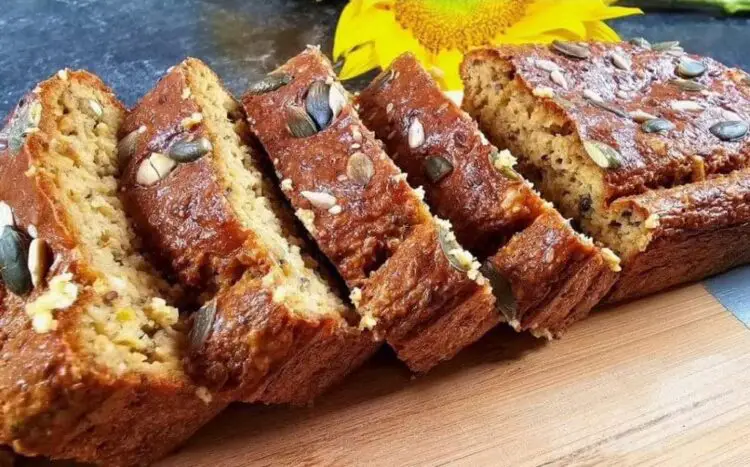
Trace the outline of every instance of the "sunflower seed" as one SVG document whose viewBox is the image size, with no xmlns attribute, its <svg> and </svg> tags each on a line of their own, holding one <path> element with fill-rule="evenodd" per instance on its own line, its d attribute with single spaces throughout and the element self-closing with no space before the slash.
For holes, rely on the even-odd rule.
<svg viewBox="0 0 750 467">
<path fill-rule="evenodd" d="M 261 80 L 250 85 L 246 92 L 253 95 L 260 95 L 274 91 L 292 82 L 293 78 L 292 76 L 286 73 L 271 73 Z"/>
<path fill-rule="evenodd" d="M 305 108 L 309 116 L 315 122 L 317 130 L 323 130 L 329 125 L 333 117 L 333 113 L 329 105 L 329 94 L 330 86 L 321 81 L 315 81 L 309 88 L 305 101 Z"/>
<path fill-rule="evenodd" d="M 606 144 L 601 142 L 590 140 L 585 140 L 583 143 L 586 151 L 590 158 L 600 167 L 604 169 L 615 169 L 621 167 L 621 156 L 617 150 Z"/>
<path fill-rule="evenodd" d="M 383 90 L 395 77 L 395 72 L 391 67 L 385 71 L 378 76 L 374 82 L 374 85 L 378 91 Z"/>
<path fill-rule="evenodd" d="M 703 85 L 697 82 L 685 79 L 677 78 L 669 81 L 669 85 L 670 84 L 679 88 L 684 91 L 691 92 L 699 92 L 708 89 Z"/>
<path fill-rule="evenodd" d="M 356 152 L 350 156 L 347 162 L 346 171 L 347 177 L 362 186 L 366 186 L 372 178 L 374 174 L 374 165 L 371 159 L 366 155 L 361 152 Z"/>
<path fill-rule="evenodd" d="M 101 118 L 103 114 L 103 109 L 101 105 L 96 100 L 92 99 L 81 99 L 81 109 L 83 113 L 97 120 Z"/>
<path fill-rule="evenodd" d="M 703 107 L 700 103 L 693 101 L 683 100 L 678 101 L 672 101 L 670 104 L 671 108 L 676 111 L 684 111 L 695 112 L 702 111 Z"/>
<path fill-rule="evenodd" d="M 160 153 L 154 152 L 147 158 L 142 161 L 136 173 L 136 182 L 141 185 L 146 186 L 152 185 L 166 177 L 174 168 L 178 162 Z"/>
<path fill-rule="evenodd" d="M 559 66 L 554 62 L 549 60 L 539 59 L 534 61 L 535 66 L 540 69 L 544 71 L 551 72 L 559 70 Z"/>
<path fill-rule="evenodd" d="M 587 89 L 583 91 L 583 96 L 590 101 L 595 102 L 603 102 L 603 98 L 597 93 L 589 89 Z"/>
<path fill-rule="evenodd" d="M 644 132 L 649 133 L 665 133 L 674 129 L 675 125 L 671 122 L 665 119 L 659 118 L 655 118 L 647 121 L 643 123 L 641 127 Z"/>
<path fill-rule="evenodd" d="M 638 47 L 640 47 L 646 49 L 651 49 L 651 45 L 649 41 L 644 38 L 640 37 L 636 37 L 629 40 L 629 43 Z"/>
<path fill-rule="evenodd" d="M 295 106 L 288 106 L 286 109 L 286 114 L 287 128 L 291 135 L 297 138 L 303 138 L 312 136 L 317 133 L 317 129 L 316 124 L 307 113 L 301 107 Z"/>
<path fill-rule="evenodd" d="M 433 183 L 438 183 L 452 172 L 454 168 L 451 162 L 441 156 L 430 156 L 424 159 L 423 167 L 427 178 Z"/>
<path fill-rule="evenodd" d="M 50 255 L 47 243 L 42 239 L 35 238 L 30 242 L 28 260 L 27 264 L 33 286 L 37 287 L 42 283 L 51 263 L 50 259 Z"/>
<path fill-rule="evenodd" d="M 0 202 L 0 230 L 6 226 L 14 226 L 15 224 L 13 215 L 12 210 L 8 204 L 4 202 Z"/>
<path fill-rule="evenodd" d="M 560 86 L 564 89 L 566 90 L 568 89 L 568 85 L 567 81 L 562 73 L 558 70 L 555 70 L 550 73 L 550 77 L 551 81 Z"/>
<path fill-rule="evenodd" d="M 424 128 L 420 121 L 416 116 L 412 120 L 408 129 L 408 143 L 410 148 L 413 149 L 417 148 L 423 144 L 425 140 Z"/>
<path fill-rule="evenodd" d="M 654 115 L 648 113 L 641 110 L 636 110 L 629 113 L 630 118 L 639 123 L 643 123 L 649 120 L 657 119 L 658 117 Z"/>
<path fill-rule="evenodd" d="M 597 107 L 610 112 L 622 118 L 629 118 L 629 114 L 624 110 L 618 107 L 608 103 L 602 100 L 599 96 L 592 92 L 587 97 L 587 98 L 591 104 Z"/>
<path fill-rule="evenodd" d="M 622 70 L 630 71 L 632 66 L 630 60 L 624 56 L 616 52 L 611 55 L 611 60 L 614 66 Z"/>
<path fill-rule="evenodd" d="M 33 287 L 31 276 L 27 266 L 29 239 L 23 234 L 19 232 L 10 226 L 6 225 L 2 230 L 0 237 L 0 275 L 7 289 L 16 295 L 23 296 L 30 292 Z"/>
<path fill-rule="evenodd" d="M 148 129 L 143 125 L 131 132 L 120 140 L 117 147 L 119 161 L 123 164 L 127 163 L 135 154 L 139 138 Z"/>
<path fill-rule="evenodd" d="M 571 58 L 580 59 L 585 59 L 589 58 L 591 54 L 588 49 L 578 44 L 570 42 L 556 40 L 552 42 L 552 49 L 562 54 Z"/>
<path fill-rule="evenodd" d="M 329 90 L 329 105 L 333 114 L 333 118 L 335 119 L 349 102 L 346 96 L 346 92 L 343 88 L 339 83 L 335 82 L 336 83 L 332 84 Z"/>
<path fill-rule="evenodd" d="M 680 43 L 679 41 L 663 41 L 665 42 L 660 42 L 652 44 L 651 47 L 652 50 L 660 52 L 675 48 L 675 47 L 679 47 Z"/>
<path fill-rule="evenodd" d="M 212 143 L 206 138 L 202 137 L 192 141 L 185 139 L 176 142 L 168 149 L 166 155 L 171 159 L 179 163 L 187 163 L 192 162 L 200 158 L 209 153 L 212 149 Z"/>
<path fill-rule="evenodd" d="M 327 210 L 336 205 L 337 201 L 335 197 L 325 192 L 321 192 L 301 191 L 301 195 L 305 198 L 315 207 L 319 209 L 323 209 Z"/>
<path fill-rule="evenodd" d="M 214 298 L 202 306 L 196 313 L 193 319 L 193 324 L 189 333 L 189 345 L 191 351 L 200 351 L 203 347 L 206 341 L 211 334 L 217 311 L 217 300 Z"/>
<path fill-rule="evenodd" d="M 745 136 L 748 131 L 748 123 L 741 121 L 726 121 L 715 124 L 710 128 L 710 132 L 718 138 L 724 141 L 735 141 Z"/>
<path fill-rule="evenodd" d="M 27 228 L 27 232 L 29 236 L 33 239 L 38 238 L 38 229 L 33 224 L 29 224 Z"/>
<path fill-rule="evenodd" d="M 630 97 L 628 93 L 622 90 L 618 90 L 616 93 L 616 95 L 618 98 L 626 100 L 627 99 Z"/>
<path fill-rule="evenodd" d="M 496 298 L 496 302 L 499 310 L 509 322 L 517 320 L 517 306 L 510 281 L 500 273 L 492 262 L 488 259 L 484 263 L 480 269 L 480 271 L 488 280 L 492 289 L 493 294 Z"/>
<path fill-rule="evenodd" d="M 705 64 L 699 61 L 686 58 L 682 58 L 677 66 L 675 70 L 676 74 L 683 78 L 696 78 L 701 76 L 708 70 Z"/>
</svg>

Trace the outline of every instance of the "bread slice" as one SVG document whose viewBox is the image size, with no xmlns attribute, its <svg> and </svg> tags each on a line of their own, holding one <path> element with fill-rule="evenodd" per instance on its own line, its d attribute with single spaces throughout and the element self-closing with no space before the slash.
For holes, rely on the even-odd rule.
<svg viewBox="0 0 750 467">
<path fill-rule="evenodd" d="M 498 301 L 509 322 L 518 330 L 531 330 L 533 334 L 549 336 L 559 335 L 574 321 L 585 317 L 593 306 L 602 299 L 616 279 L 620 261 L 611 253 L 596 247 L 591 240 L 577 233 L 550 204 L 541 198 L 513 168 L 514 159 L 508 151 L 500 152 L 486 140 L 474 121 L 445 95 L 412 55 L 406 53 L 396 60 L 358 96 L 364 122 L 385 144 L 394 161 L 408 174 L 410 183 L 425 186 L 427 201 L 438 214 L 450 220 L 455 227 L 458 240 L 485 261 L 487 275 L 495 282 Z M 414 145 L 410 137 L 416 124 L 425 135 L 423 144 Z"/>
<path fill-rule="evenodd" d="M 500 320 L 491 291 L 472 256 L 458 245 L 448 223 L 432 217 L 422 199 L 423 194 L 407 185 L 406 178 L 381 149 L 381 144 L 362 124 L 327 60 L 316 48 L 310 47 L 248 90 L 242 100 L 250 125 L 269 155 L 281 181 L 281 187 L 307 229 L 347 283 L 353 301 L 362 317 L 361 327 L 371 329 L 390 344 L 401 358 L 415 371 L 426 371 L 477 339 Z"/>
<path fill-rule="evenodd" d="M 168 304 L 178 296 L 151 268 L 137 250 L 138 242 L 123 211 L 117 192 L 117 132 L 126 113 L 122 105 L 98 78 L 86 72 L 63 70 L 23 98 L 0 134 L 0 206 L 2 229 L 0 260 L 3 281 L 0 294 L 0 444 L 8 444 L 21 454 L 46 456 L 105 465 L 140 465 L 150 463 L 172 450 L 229 402 L 191 383 L 183 371 L 181 361 L 187 337 L 177 309 Z"/>
<path fill-rule="evenodd" d="M 575 218 L 584 231 L 613 249 L 623 260 L 623 274 L 607 300 L 617 301 L 649 294 L 685 282 L 699 279 L 748 261 L 748 244 L 730 238 L 745 235 L 744 171 L 726 175 L 747 166 L 750 149 L 746 135 L 750 111 L 748 77 L 743 71 L 729 69 L 710 59 L 687 55 L 665 43 L 652 47 L 642 42 L 638 44 L 582 44 L 557 43 L 550 46 L 512 46 L 474 51 L 467 56 L 462 67 L 466 95 L 464 106 L 496 145 L 512 150 L 519 159 L 519 167 L 566 216 Z"/>
<path fill-rule="evenodd" d="M 292 217 L 252 152 L 242 109 L 224 88 L 216 75 L 199 60 L 189 59 L 173 68 L 128 116 L 123 127 L 121 147 L 125 170 L 122 184 L 128 207 L 149 246 L 175 271 L 183 283 L 204 296 L 204 305 L 196 315 L 187 365 L 192 375 L 210 388 L 232 393 L 246 401 L 306 403 L 361 363 L 378 347 L 369 332 L 361 332 L 356 326 L 356 314 L 341 300 L 325 270 L 309 255 Z"/>
</svg>

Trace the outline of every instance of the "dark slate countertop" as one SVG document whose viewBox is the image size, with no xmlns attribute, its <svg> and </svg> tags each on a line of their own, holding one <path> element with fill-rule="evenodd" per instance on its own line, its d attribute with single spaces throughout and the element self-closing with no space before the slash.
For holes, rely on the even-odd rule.
<svg viewBox="0 0 750 467">
<path fill-rule="evenodd" d="M 85 68 L 98 74 L 113 87 L 127 105 L 133 105 L 168 68 L 188 56 L 200 57 L 216 70 L 232 90 L 239 93 L 252 81 L 300 51 L 307 44 L 320 44 L 329 52 L 338 15 L 346 2 L 342 0 L 130 0 L 4 0 L 0 20 L 0 118 L 5 115 L 20 97 L 37 83 L 62 68 Z M 645 16 L 619 20 L 612 23 L 623 37 L 643 36 L 653 41 L 680 40 L 688 51 L 713 57 L 727 64 L 750 69 L 750 59 L 745 46 L 750 35 L 750 17 L 719 18 L 701 14 L 677 13 L 650 13 Z"/>
</svg>

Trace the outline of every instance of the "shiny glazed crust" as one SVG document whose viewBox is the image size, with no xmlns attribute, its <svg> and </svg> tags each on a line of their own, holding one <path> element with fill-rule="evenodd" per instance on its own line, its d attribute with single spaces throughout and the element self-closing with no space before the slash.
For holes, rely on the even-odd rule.
<svg viewBox="0 0 750 467">
<path fill-rule="evenodd" d="M 40 237 L 46 239 L 56 258 L 50 274 L 69 271 L 82 287 L 75 304 L 57 314 L 58 328 L 45 334 L 34 331 L 24 307 L 39 295 L 37 290 L 24 299 L 10 293 L 0 284 L 0 444 L 11 445 L 18 453 L 115 466 L 146 465 L 167 454 L 228 404 L 219 398 L 204 401 L 198 394 L 198 388 L 185 378 L 134 373 L 118 376 L 94 361 L 86 349 L 82 349 L 77 331 L 85 308 L 95 299 L 90 285 L 96 280 L 95 272 L 77 250 L 78 240 L 65 206 L 58 201 L 49 175 L 40 171 L 28 172 L 31 162 L 39 159 L 49 143 L 48 133 L 58 123 L 44 113 L 37 132 L 29 135 L 19 153 L 12 156 L 8 150 L 0 152 L 0 199 L 12 206 L 17 226 L 35 225 Z M 98 90 L 124 111 L 110 90 L 95 76 L 81 71 L 68 73 L 67 79 Z M 54 105 L 53 98 L 62 84 L 60 77 L 41 83 L 33 95 L 45 107 Z"/>
<path fill-rule="evenodd" d="M 682 283 L 699 280 L 743 264 L 750 263 L 750 170 L 745 169 L 704 181 L 664 190 L 654 190 L 640 195 L 618 199 L 612 204 L 612 209 L 630 209 L 641 214 L 647 218 L 654 214 L 659 220 L 646 251 L 634 257 L 627 265 L 625 271 L 608 296 L 608 301 L 615 302 L 647 295 Z"/>
<path fill-rule="evenodd" d="M 182 64 L 174 68 L 142 100 L 127 117 L 121 133 L 123 137 L 143 126 L 146 130 L 139 139 L 122 179 L 127 208 L 151 250 L 173 269 L 184 284 L 202 292 L 217 293 L 217 312 L 206 342 L 200 348 L 192 348 L 185 364 L 190 374 L 209 388 L 226 391 L 247 402 L 307 404 L 330 385 L 338 381 L 375 351 L 377 346 L 370 334 L 353 328 L 341 317 L 308 318 L 297 315 L 285 305 L 272 300 L 273 290 L 259 281 L 275 263 L 272 254 L 261 245 L 253 231 L 242 226 L 217 179 L 218 175 L 210 157 L 180 165 L 164 179 L 151 186 L 141 186 L 136 181 L 138 165 L 154 151 L 159 151 L 169 135 L 181 131 L 183 120 L 201 111 L 195 99 L 182 95 L 188 86 Z M 190 131 L 197 136 L 213 138 L 204 124 L 198 123 Z M 243 144 L 251 144 L 246 130 L 240 130 Z M 195 59 L 188 59 L 185 64 L 207 68 Z M 222 86 L 215 75 L 216 86 Z"/>
<path fill-rule="evenodd" d="M 290 83 L 270 92 L 245 94 L 243 102 L 251 127 L 272 160 L 285 194 L 322 250 L 336 267 L 352 291 L 352 298 L 366 326 L 371 326 L 376 334 L 384 337 L 396 350 L 400 358 L 416 371 L 426 371 L 439 362 L 452 357 L 457 351 L 474 341 L 500 320 L 490 290 L 478 274 L 474 280 L 451 266 L 439 244 L 437 225 L 419 196 L 405 181 L 405 177 L 383 151 L 381 143 L 363 126 L 352 105 L 346 105 L 327 128 L 308 138 L 294 138 L 287 129 L 286 110 L 289 105 L 303 105 L 308 89 L 314 81 L 336 83 L 330 64 L 315 48 L 311 48 L 288 62 L 274 73 L 288 73 L 294 77 Z M 373 175 L 364 185 L 346 177 L 349 156 L 359 152 L 372 163 Z M 303 193 L 324 192 L 334 197 L 339 211 L 314 206 Z"/>
<path fill-rule="evenodd" d="M 479 131 L 475 122 L 442 93 L 432 78 L 411 55 L 402 55 L 357 97 L 364 123 L 383 141 L 394 160 L 409 176 L 409 181 L 425 187 L 427 200 L 437 214 L 450 220 L 460 241 L 479 256 L 490 256 L 495 269 L 511 283 L 516 307 L 507 317 L 517 330 L 532 330 L 536 333 L 558 335 L 571 323 L 586 316 L 592 307 L 601 300 L 614 282 L 616 275 L 602 256 L 601 250 L 574 233 L 569 224 L 547 203 L 508 164 L 506 174 L 493 165 L 491 154 L 497 151 Z M 450 162 L 452 171 L 439 180 L 432 182 L 426 173 L 427 159 L 440 156 Z M 409 146 L 409 127 L 414 118 L 424 127 L 425 143 L 415 148 Z"/>
<path fill-rule="evenodd" d="M 602 169 L 589 161 L 588 166 L 598 173 L 595 184 L 601 184 L 603 204 L 594 203 L 592 208 L 601 218 L 630 211 L 650 223 L 641 243 L 635 249 L 631 240 L 624 240 L 621 245 L 608 246 L 636 251 L 623 259 L 623 272 L 607 297 L 606 302 L 618 302 L 651 294 L 679 284 L 702 279 L 750 261 L 750 249 L 747 245 L 748 220 L 747 171 L 750 144 L 747 136 L 735 141 L 722 141 L 708 129 L 716 123 L 729 120 L 750 121 L 750 83 L 745 72 L 727 67 L 709 58 L 682 54 L 678 51 L 655 51 L 625 43 L 613 44 L 589 44 L 590 58 L 583 60 L 572 59 L 545 46 L 507 46 L 494 49 L 481 49 L 468 54 L 462 66 L 463 81 L 470 82 L 472 63 L 494 63 L 528 94 L 536 94 L 535 103 L 565 123 L 561 127 L 580 140 L 590 139 L 603 142 L 617 149 L 621 166 Z M 665 134 L 644 132 L 640 123 L 595 105 L 582 94 L 588 90 L 592 91 L 607 103 L 630 113 L 639 111 L 670 120 L 676 127 Z M 678 64 L 685 59 L 700 61 L 706 66 L 706 73 L 690 81 L 703 87 L 702 91 L 685 90 L 676 84 Z M 553 81 L 546 62 L 553 62 L 566 78 L 567 90 Z M 516 150 L 522 171 L 534 177 L 539 169 L 529 162 L 521 150 Z M 577 207 L 560 206 L 564 213 L 585 223 L 588 216 Z M 470 111 L 482 127 L 491 126 L 473 102 Z M 512 147 L 518 144 L 513 135 L 503 135 L 496 143 Z M 630 70 L 613 65 L 615 53 L 630 62 Z M 697 104 L 701 109 L 682 110 L 679 106 L 686 101 Z M 467 88 L 467 95 L 474 96 L 476 89 Z M 549 98 L 545 88 L 553 91 Z"/>
</svg>

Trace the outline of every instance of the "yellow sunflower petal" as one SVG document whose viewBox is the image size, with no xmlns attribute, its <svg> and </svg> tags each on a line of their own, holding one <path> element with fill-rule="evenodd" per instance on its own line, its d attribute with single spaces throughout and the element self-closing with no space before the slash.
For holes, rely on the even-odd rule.
<svg viewBox="0 0 750 467">
<path fill-rule="evenodd" d="M 429 58 L 430 66 L 425 66 L 428 71 L 439 84 L 442 89 L 451 90 L 458 90 L 462 89 L 462 81 L 460 75 L 460 65 L 463 59 L 463 54 L 459 51 L 454 49 L 449 51 L 442 51 L 438 54 L 434 55 Z"/>
<path fill-rule="evenodd" d="M 620 41 L 620 38 L 616 31 L 603 22 L 599 21 L 585 23 L 587 39 L 595 41 L 608 42 L 616 42 Z"/>
<path fill-rule="evenodd" d="M 376 41 L 376 52 L 378 63 L 384 68 L 390 65 L 393 60 L 402 54 L 407 51 L 412 52 L 419 61 L 423 63 L 427 63 L 427 52 L 411 34 L 392 19 L 392 15 L 388 12 L 383 11 L 377 14 L 370 15 L 370 20 L 379 31 L 380 39 Z"/>
<path fill-rule="evenodd" d="M 374 43 L 369 43 L 347 54 L 342 68 L 339 74 L 340 79 L 345 80 L 352 78 L 365 73 L 379 65 L 375 51 Z"/>
</svg>

